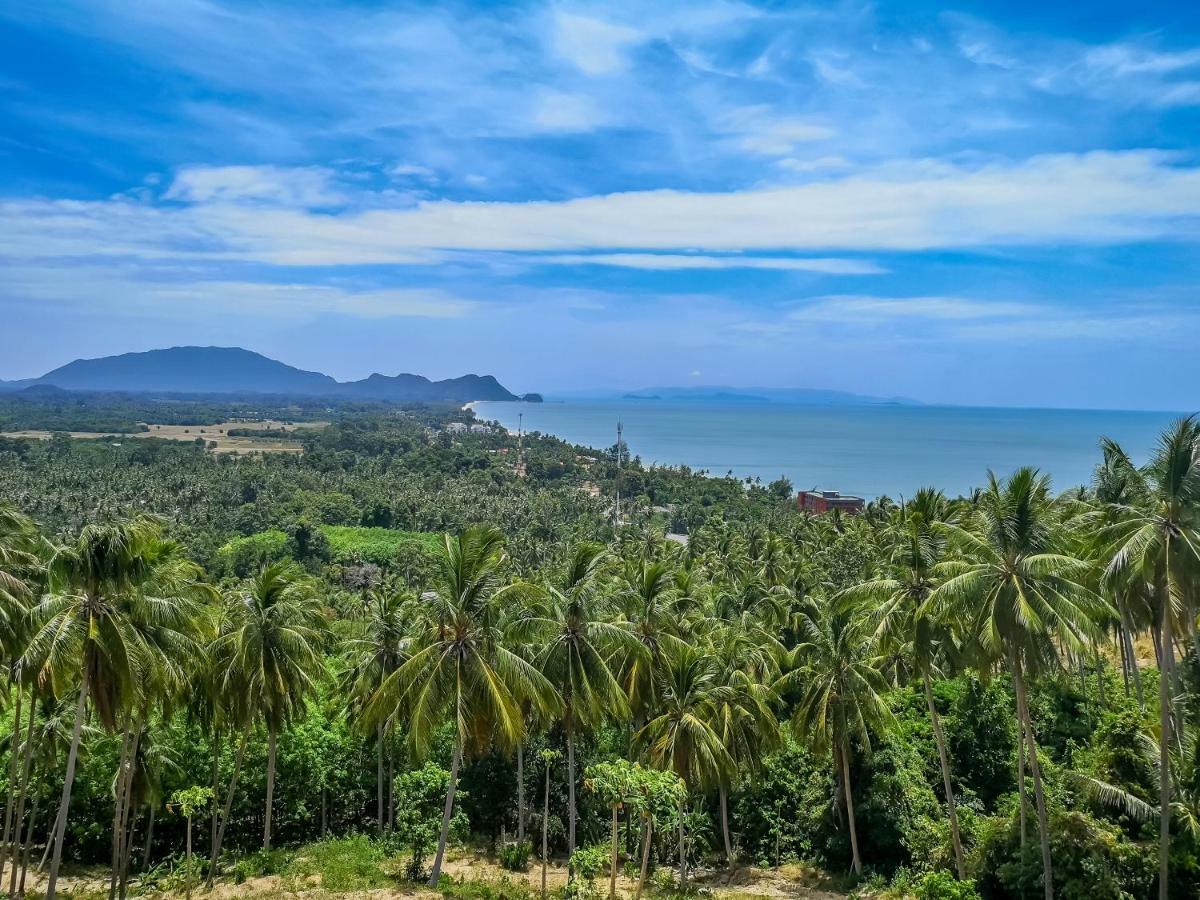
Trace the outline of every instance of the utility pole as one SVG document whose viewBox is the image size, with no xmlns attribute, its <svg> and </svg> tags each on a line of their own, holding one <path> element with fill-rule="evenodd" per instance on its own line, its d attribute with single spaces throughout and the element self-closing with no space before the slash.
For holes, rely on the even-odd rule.
<svg viewBox="0 0 1200 900">
<path fill-rule="evenodd" d="M 615 498 L 614 501 L 614 529 L 620 528 L 620 481 L 622 462 L 622 441 L 623 427 L 621 421 L 618 419 L 617 428 L 616 456 Z"/>
<path fill-rule="evenodd" d="M 518 430 L 517 457 L 516 470 L 519 476 L 524 477 L 525 473 L 525 469 L 523 459 L 523 413 L 519 413 L 518 417 L 519 421 Z"/>
</svg>

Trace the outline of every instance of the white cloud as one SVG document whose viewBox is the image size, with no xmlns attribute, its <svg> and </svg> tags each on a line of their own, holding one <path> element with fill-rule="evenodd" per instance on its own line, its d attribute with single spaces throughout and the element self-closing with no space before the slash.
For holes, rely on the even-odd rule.
<svg viewBox="0 0 1200 900">
<path fill-rule="evenodd" d="M 625 69 L 628 65 L 627 50 L 644 39 L 644 35 L 636 29 L 595 18 L 574 14 L 560 10 L 555 12 L 553 41 L 556 52 L 588 75 L 605 75 Z"/>
<path fill-rule="evenodd" d="M 315 207 L 341 205 L 345 200 L 344 195 L 332 187 L 333 173 L 325 168 L 288 168 L 273 166 L 195 166 L 180 170 L 165 195 L 166 199 L 192 202 L 229 201 L 234 202 L 257 201 L 282 206 Z"/>
<path fill-rule="evenodd" d="M 277 283 L 189 277 L 190 273 L 167 268 L 151 269 L 129 266 L 81 266 L 65 268 L 30 265 L 8 269 L 0 295 L 71 307 L 99 306 L 154 315 L 211 317 L 214 312 L 282 319 L 307 319 L 324 312 L 369 319 L 404 317 L 445 319 L 463 317 L 478 308 L 478 302 L 434 289 L 355 289 L 319 284 Z"/>
<path fill-rule="evenodd" d="M 735 145 L 743 151 L 759 155 L 778 156 L 790 153 L 797 145 L 817 141 L 827 140 L 836 134 L 835 130 L 825 125 L 794 117 L 780 115 L 769 106 L 756 105 L 737 108 L 727 112 L 718 117 L 714 124 L 717 131 L 730 137 Z"/>
<path fill-rule="evenodd" d="M 1186 166 L 1159 152 L 1133 151 L 1041 156 L 1023 161 L 971 165 L 921 161 L 892 164 L 845 177 L 722 194 L 664 190 L 621 193 L 561 201 L 509 202 L 428 201 L 412 207 L 326 213 L 231 202 L 201 202 L 172 210 L 121 199 L 94 202 L 29 200 L 0 203 L 0 257 L 116 256 L 233 258 L 288 265 L 330 265 L 364 263 L 429 263 L 444 251 L 521 251 L 646 250 L 739 253 L 751 250 L 810 252 L 915 251 L 996 246 L 1040 246 L 1053 243 L 1104 244 L 1163 238 L 1194 241 L 1200 234 L 1200 168 Z"/>
<path fill-rule="evenodd" d="M 544 90 L 537 95 L 534 101 L 530 121 L 538 130 L 546 132 L 587 132 L 610 123 L 608 115 L 600 109 L 592 98 L 585 95 L 568 93 L 554 90 Z"/>
<path fill-rule="evenodd" d="M 713 256 L 690 254 L 623 253 L 619 254 L 569 254 L 535 257 L 537 263 L 580 265 L 598 265 L 653 270 L 724 269 L 759 269 L 789 271 L 803 271 L 834 275 L 871 275 L 884 274 L 887 270 L 870 261 L 844 258 L 813 258 L 730 256 Z"/>
<path fill-rule="evenodd" d="M 929 320 L 943 322 L 960 322 L 999 319 L 1007 319 L 1040 315 L 1040 308 L 1032 304 L 1001 301 L 988 301 L 970 298 L 947 296 L 887 297 L 863 295 L 832 295 L 817 298 L 788 314 L 788 320 L 805 323 L 842 323 L 852 325 L 887 325 L 907 320 Z"/>
</svg>

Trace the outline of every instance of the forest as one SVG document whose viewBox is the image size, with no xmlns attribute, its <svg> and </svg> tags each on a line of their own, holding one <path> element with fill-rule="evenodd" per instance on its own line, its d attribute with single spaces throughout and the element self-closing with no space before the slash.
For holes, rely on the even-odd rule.
<svg viewBox="0 0 1200 900">
<path fill-rule="evenodd" d="M 454 897 L 546 896 L 549 865 L 570 873 L 555 894 L 587 900 L 620 893 L 670 898 L 712 894 L 737 870 L 816 872 L 823 888 L 868 898 L 1200 898 L 1200 421 L 1183 418 L 1164 433 L 1151 459 L 1137 460 L 1099 435 L 1092 483 L 1059 490 L 1036 468 L 984 474 L 970 496 L 947 497 L 932 486 L 904 499 L 875 498 L 859 516 L 797 512 L 791 486 L 643 464 L 623 446 L 584 449 L 548 436 L 448 430 L 472 414 L 455 409 L 344 406 L 293 412 L 266 403 L 262 417 L 329 420 L 327 428 L 303 432 L 303 454 L 215 454 L 201 441 L 0 438 L 0 620 L 4 885 L 12 897 L 167 895 L 278 875 L 330 891 L 428 885 Z M 446 871 L 465 853 L 529 877 L 495 888 Z M 155 422 L 154 411 L 127 397 L 87 408 L 94 421 Z M 59 410 L 20 410 L 24 427 L 76 430 Z M 197 424 L 230 411 L 198 404 Z M 182 399 L 171 421 L 190 422 Z"/>
</svg>

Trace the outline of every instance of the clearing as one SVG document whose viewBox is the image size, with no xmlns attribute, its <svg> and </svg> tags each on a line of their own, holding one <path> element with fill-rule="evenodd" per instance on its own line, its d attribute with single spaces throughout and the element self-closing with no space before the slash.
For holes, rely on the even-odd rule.
<svg viewBox="0 0 1200 900">
<path fill-rule="evenodd" d="M 138 438 L 156 438 L 180 441 L 194 441 L 200 437 L 216 447 L 210 448 L 217 453 L 279 452 L 299 453 L 302 449 L 298 440 L 279 437 L 276 432 L 293 433 L 300 429 L 316 429 L 326 427 L 329 423 L 325 421 L 294 423 L 275 420 L 258 420 L 254 421 L 229 421 L 208 425 L 175 425 L 146 423 L 148 430 L 134 433 L 66 432 L 71 438 L 84 439 L 108 438 L 116 441 Z M 3 432 L 2 437 L 48 440 L 57 432 L 41 430 Z M 230 437 L 229 430 L 268 432 L 261 436 L 239 435 Z"/>
</svg>

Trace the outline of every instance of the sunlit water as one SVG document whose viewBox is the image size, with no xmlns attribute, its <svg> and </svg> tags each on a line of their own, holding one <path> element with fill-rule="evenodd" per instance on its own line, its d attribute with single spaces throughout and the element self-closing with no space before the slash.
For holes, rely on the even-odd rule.
<svg viewBox="0 0 1200 900">
<path fill-rule="evenodd" d="M 475 405 L 476 415 L 515 431 L 521 413 L 525 430 L 549 433 L 574 443 L 595 447 L 612 447 L 619 419 L 630 451 L 647 463 L 678 465 L 770 481 L 784 474 L 796 488 L 820 487 L 863 496 L 910 496 L 920 486 L 934 485 L 954 496 L 984 483 L 989 469 L 1002 476 L 1023 465 L 1033 465 L 1051 474 L 1057 491 L 1088 482 L 1100 456 L 1098 442 L 1103 435 L 1117 440 L 1140 463 L 1151 453 L 1161 430 L 1178 416 L 1172 413 L 914 406 L 874 407 L 824 407 L 789 405 L 707 405 L 658 401 L 572 401 L 542 403 L 482 402 Z"/>
</svg>

